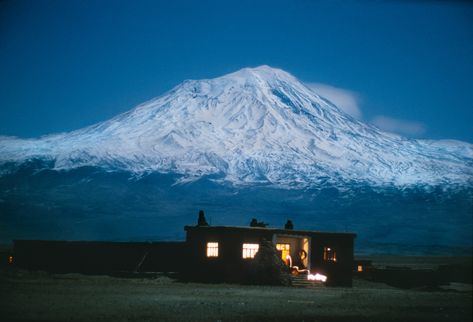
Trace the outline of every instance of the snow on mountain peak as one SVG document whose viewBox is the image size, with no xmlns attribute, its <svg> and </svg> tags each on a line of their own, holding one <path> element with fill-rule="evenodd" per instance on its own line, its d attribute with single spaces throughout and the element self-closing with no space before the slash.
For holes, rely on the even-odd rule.
<svg viewBox="0 0 473 322">
<path fill-rule="evenodd" d="M 270 184 L 287 187 L 314 186 L 324 182 L 366 182 L 376 185 L 450 184 L 471 185 L 473 176 L 473 145 L 461 142 L 443 144 L 432 141 L 412 140 L 388 133 L 354 119 L 311 90 L 287 72 L 264 65 L 254 68 L 247 68 L 213 79 L 185 81 L 168 92 L 110 120 L 72 132 L 48 136 L 33 140 L 0 138 L 0 163 L 11 161 L 20 162 L 33 158 L 46 158 L 54 161 L 56 169 L 68 169 L 88 165 L 129 171 L 137 173 L 155 172 L 183 174 L 186 179 L 198 178 L 204 175 L 215 175 L 232 184 Z"/>
<path fill-rule="evenodd" d="M 297 81 L 297 79 L 290 74 L 283 70 L 271 67 L 267 65 L 261 65 L 261 66 L 250 68 L 249 67 L 241 69 L 235 72 L 223 76 L 220 78 L 240 78 L 246 81 L 250 80 L 254 80 L 256 78 L 270 83 L 278 80 Z"/>
</svg>

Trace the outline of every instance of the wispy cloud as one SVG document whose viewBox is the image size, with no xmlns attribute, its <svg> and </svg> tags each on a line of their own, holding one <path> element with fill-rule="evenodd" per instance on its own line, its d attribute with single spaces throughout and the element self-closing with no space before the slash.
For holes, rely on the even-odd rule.
<svg viewBox="0 0 473 322">
<path fill-rule="evenodd" d="M 333 103 L 339 108 L 348 114 L 359 120 L 363 120 L 363 115 L 361 107 L 362 101 L 360 94 L 351 90 L 337 87 L 326 84 L 313 82 L 311 83 L 306 83 L 306 85 L 319 95 L 327 99 Z M 398 119 L 383 115 L 378 115 L 369 120 L 365 120 L 365 121 L 373 124 L 382 130 L 395 133 L 402 135 L 414 137 L 424 134 L 427 129 L 423 123 L 415 121 L 402 119 Z"/>
<path fill-rule="evenodd" d="M 339 108 L 348 114 L 358 119 L 362 119 L 362 113 L 360 107 L 361 99 L 359 94 L 353 91 L 321 83 L 305 83 L 310 88 L 316 93 L 332 102 Z"/>
<path fill-rule="evenodd" d="M 398 119 L 380 115 L 373 118 L 370 123 L 372 123 L 381 129 L 387 131 L 410 136 L 417 136 L 426 133 L 426 126 L 422 123 L 414 121 Z"/>
</svg>

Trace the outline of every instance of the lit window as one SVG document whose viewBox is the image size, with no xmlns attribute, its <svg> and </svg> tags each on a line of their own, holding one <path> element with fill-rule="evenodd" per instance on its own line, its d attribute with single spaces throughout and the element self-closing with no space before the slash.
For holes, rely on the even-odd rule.
<svg viewBox="0 0 473 322">
<path fill-rule="evenodd" d="M 361 265 L 357 265 L 357 271 L 359 272 L 363 272 L 363 266 Z"/>
<path fill-rule="evenodd" d="M 207 253 L 206 251 L 207 257 L 218 257 L 219 252 L 218 243 L 219 242 L 208 242 L 207 245 Z"/>
<path fill-rule="evenodd" d="M 324 247 L 324 261 L 336 262 L 337 260 L 336 255 L 336 251 L 332 248 L 328 247 Z"/>
<path fill-rule="evenodd" d="M 259 244 L 248 244 L 244 243 L 243 246 L 242 257 L 245 259 L 250 258 L 254 258 L 259 249 Z"/>
<path fill-rule="evenodd" d="M 286 260 L 287 256 L 290 255 L 290 244 L 278 244 L 280 243 L 276 244 L 276 249 L 279 251 L 281 251 L 281 256 L 282 260 Z"/>
</svg>

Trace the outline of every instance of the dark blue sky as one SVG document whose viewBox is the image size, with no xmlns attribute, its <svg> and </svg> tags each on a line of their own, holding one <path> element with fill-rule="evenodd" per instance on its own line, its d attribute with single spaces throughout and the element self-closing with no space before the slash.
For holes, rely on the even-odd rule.
<svg viewBox="0 0 473 322">
<path fill-rule="evenodd" d="M 473 6 L 467 2 L 417 1 L 275 1 L 39 1 L 0 1 L 0 134 L 28 137 L 75 129 L 107 119 L 168 90 L 185 79 L 212 78 L 244 67 L 266 64 L 286 70 L 305 82 L 329 85 L 352 97 L 361 111 L 362 119 L 414 137 L 462 139 L 473 143 L 473 17 Z"/>
</svg>

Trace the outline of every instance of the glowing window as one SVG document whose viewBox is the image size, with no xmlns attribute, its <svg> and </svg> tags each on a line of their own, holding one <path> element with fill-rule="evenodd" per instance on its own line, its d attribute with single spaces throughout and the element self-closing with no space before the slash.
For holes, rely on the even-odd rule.
<svg viewBox="0 0 473 322">
<path fill-rule="evenodd" d="M 218 242 L 208 242 L 207 245 L 207 251 L 206 253 L 207 257 L 218 257 L 219 251 L 219 247 Z"/>
<path fill-rule="evenodd" d="M 328 247 L 324 247 L 324 261 L 335 262 L 337 261 L 336 252 L 333 248 Z"/>
<path fill-rule="evenodd" d="M 245 259 L 250 258 L 254 258 L 259 249 L 259 244 L 249 244 L 245 243 L 243 244 L 242 253 L 242 257 Z"/>
<path fill-rule="evenodd" d="M 286 260 L 287 256 L 290 255 L 290 244 L 282 244 L 278 243 L 277 245 L 276 243 L 276 249 L 279 251 L 281 251 L 281 256 L 282 260 Z"/>
<path fill-rule="evenodd" d="M 363 266 L 361 265 L 357 265 L 357 271 L 359 272 L 363 272 Z"/>
</svg>

